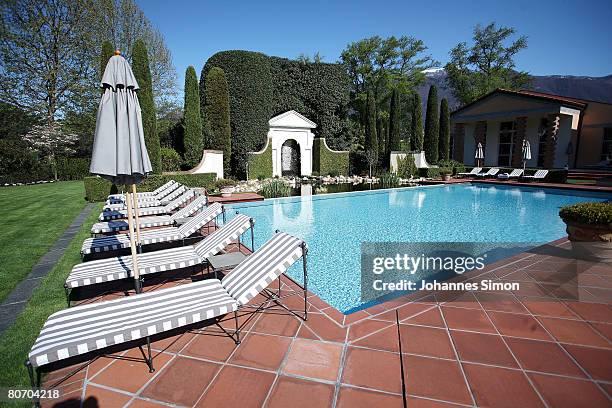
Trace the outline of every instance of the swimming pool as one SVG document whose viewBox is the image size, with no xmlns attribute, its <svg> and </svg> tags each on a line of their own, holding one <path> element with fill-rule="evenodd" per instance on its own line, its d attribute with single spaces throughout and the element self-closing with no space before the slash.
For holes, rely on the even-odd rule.
<svg viewBox="0 0 612 408">
<path fill-rule="evenodd" d="M 537 244 L 548 242 L 565 236 L 565 225 L 558 215 L 559 207 L 583 201 L 601 201 L 612 198 L 609 194 L 526 187 L 496 186 L 475 183 L 440 186 L 431 186 L 283 198 L 234 205 L 229 208 L 252 217 L 255 221 L 255 248 L 259 247 L 278 229 L 305 240 L 309 247 L 308 267 L 309 273 L 308 288 L 338 310 L 346 312 L 361 306 L 360 291 L 360 242 L 521 242 Z M 302 280 L 301 265 L 295 265 L 287 273 L 298 282 Z"/>
</svg>

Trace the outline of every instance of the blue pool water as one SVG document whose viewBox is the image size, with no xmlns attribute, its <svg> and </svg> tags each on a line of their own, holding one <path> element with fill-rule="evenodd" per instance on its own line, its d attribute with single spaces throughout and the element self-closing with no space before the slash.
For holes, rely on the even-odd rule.
<svg viewBox="0 0 612 408">
<path fill-rule="evenodd" d="M 538 244 L 551 241 L 565 236 L 565 225 L 558 215 L 559 208 L 565 205 L 586 201 L 601 201 L 612 198 L 612 196 L 598 193 L 476 184 L 420 187 L 285 198 L 252 203 L 236 204 L 230 209 L 252 216 L 255 221 L 255 248 L 259 247 L 278 229 L 305 240 L 309 247 L 308 267 L 309 273 L 308 285 L 311 290 L 340 311 L 347 311 L 360 307 L 360 246 L 363 242 L 518 242 Z M 290 268 L 289 275 L 302 282 L 301 264 Z"/>
</svg>

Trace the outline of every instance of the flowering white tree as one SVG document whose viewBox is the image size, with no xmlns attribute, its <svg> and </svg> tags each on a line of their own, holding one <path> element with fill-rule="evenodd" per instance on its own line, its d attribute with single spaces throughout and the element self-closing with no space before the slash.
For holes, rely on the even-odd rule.
<svg viewBox="0 0 612 408">
<path fill-rule="evenodd" d="M 50 165 L 54 173 L 55 180 L 58 180 L 57 169 L 57 163 L 56 159 L 58 155 L 67 155 L 77 153 L 74 147 L 78 140 L 78 135 L 63 132 L 61 126 L 56 122 L 34 126 L 23 138 L 26 142 L 30 144 L 32 149 L 39 152 L 47 161 Z"/>
</svg>

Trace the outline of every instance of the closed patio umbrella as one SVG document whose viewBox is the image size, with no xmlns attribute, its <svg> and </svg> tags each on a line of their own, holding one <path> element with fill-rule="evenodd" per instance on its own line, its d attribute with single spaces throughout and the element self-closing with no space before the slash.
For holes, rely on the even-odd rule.
<svg viewBox="0 0 612 408">
<path fill-rule="evenodd" d="M 526 162 L 531 159 L 531 153 L 530 142 L 526 140 L 523 140 L 522 152 L 523 166 L 523 173 L 525 170 L 526 166 Z"/>
<path fill-rule="evenodd" d="M 109 180 L 115 184 L 124 184 L 129 186 L 126 196 L 133 273 L 136 292 L 140 294 L 141 288 L 139 274 L 136 240 L 140 241 L 136 187 L 152 169 L 145 144 L 141 112 L 136 92 L 139 88 L 130 66 L 117 50 L 114 56 L 109 59 L 100 85 L 104 90 L 98 109 L 90 172 Z M 136 214 L 135 230 L 133 219 Z"/>
<path fill-rule="evenodd" d="M 477 161 L 477 166 L 481 165 L 480 164 L 480 160 L 482 160 L 484 159 L 484 155 L 483 148 L 482 144 L 479 142 L 476 149 L 475 154 L 475 158 Z"/>
</svg>

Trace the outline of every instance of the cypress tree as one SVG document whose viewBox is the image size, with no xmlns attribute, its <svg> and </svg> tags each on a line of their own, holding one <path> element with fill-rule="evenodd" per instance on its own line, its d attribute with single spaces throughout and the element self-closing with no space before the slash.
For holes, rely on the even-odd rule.
<svg viewBox="0 0 612 408">
<path fill-rule="evenodd" d="M 143 41 L 139 39 L 135 41 L 134 45 L 132 58 L 133 62 L 132 67 L 135 78 L 139 86 L 138 97 L 141 109 L 144 134 L 145 142 L 154 173 L 161 174 L 161 165 L 160 142 L 157 132 L 156 115 L 156 111 L 153 97 L 151 73 L 150 70 L 147 49 Z"/>
<path fill-rule="evenodd" d="M 184 145 L 185 153 L 184 158 L 187 165 L 193 167 L 198 164 L 202 157 L 202 152 L 204 148 L 200 107 L 199 85 L 197 76 L 194 66 L 189 66 L 186 71 L 185 77 L 184 98 Z"/>
<path fill-rule="evenodd" d="M 208 73 L 205 80 L 205 116 L 207 123 L 210 127 L 210 146 L 207 147 L 223 151 L 224 169 L 224 173 L 230 173 L 231 140 L 230 115 L 228 85 L 224 71 L 218 67 L 212 67 Z"/>
<path fill-rule="evenodd" d="M 107 64 L 109 59 L 114 55 L 114 51 L 113 46 L 109 41 L 104 41 L 102 44 L 100 58 L 101 56 L 100 65 L 100 72 L 99 76 L 101 79 L 103 75 Z"/>
<path fill-rule="evenodd" d="M 443 160 L 448 160 L 450 157 L 450 115 L 448 103 L 446 99 L 442 99 L 440 107 L 440 119 L 439 124 L 440 128 L 439 139 L 439 158 Z"/>
<path fill-rule="evenodd" d="M 430 163 L 437 163 L 438 159 L 438 154 L 439 122 L 438 103 L 437 92 L 437 88 L 435 85 L 431 85 L 429 90 L 427 104 L 425 125 L 424 138 L 424 147 L 426 159 Z"/>
<path fill-rule="evenodd" d="M 368 153 L 374 158 L 378 158 L 378 143 L 376 127 L 376 102 L 372 91 L 368 91 L 367 95 L 366 108 L 365 138 L 364 149 L 367 155 Z"/>
<path fill-rule="evenodd" d="M 419 152 L 423 150 L 423 140 L 424 136 L 423 133 L 422 114 L 421 99 L 419 94 L 415 92 L 414 96 L 412 109 L 413 108 L 412 116 L 411 129 L 411 144 L 412 150 Z"/>
<path fill-rule="evenodd" d="M 390 108 L 389 131 L 389 151 L 398 151 L 400 148 L 400 113 L 399 92 L 395 88 L 392 93 Z"/>
<path fill-rule="evenodd" d="M 387 138 L 387 132 L 386 128 L 387 128 L 385 119 L 382 116 L 377 118 L 377 128 L 378 150 L 378 154 L 380 158 L 384 157 L 387 153 L 387 145 L 388 147 Z"/>
</svg>

